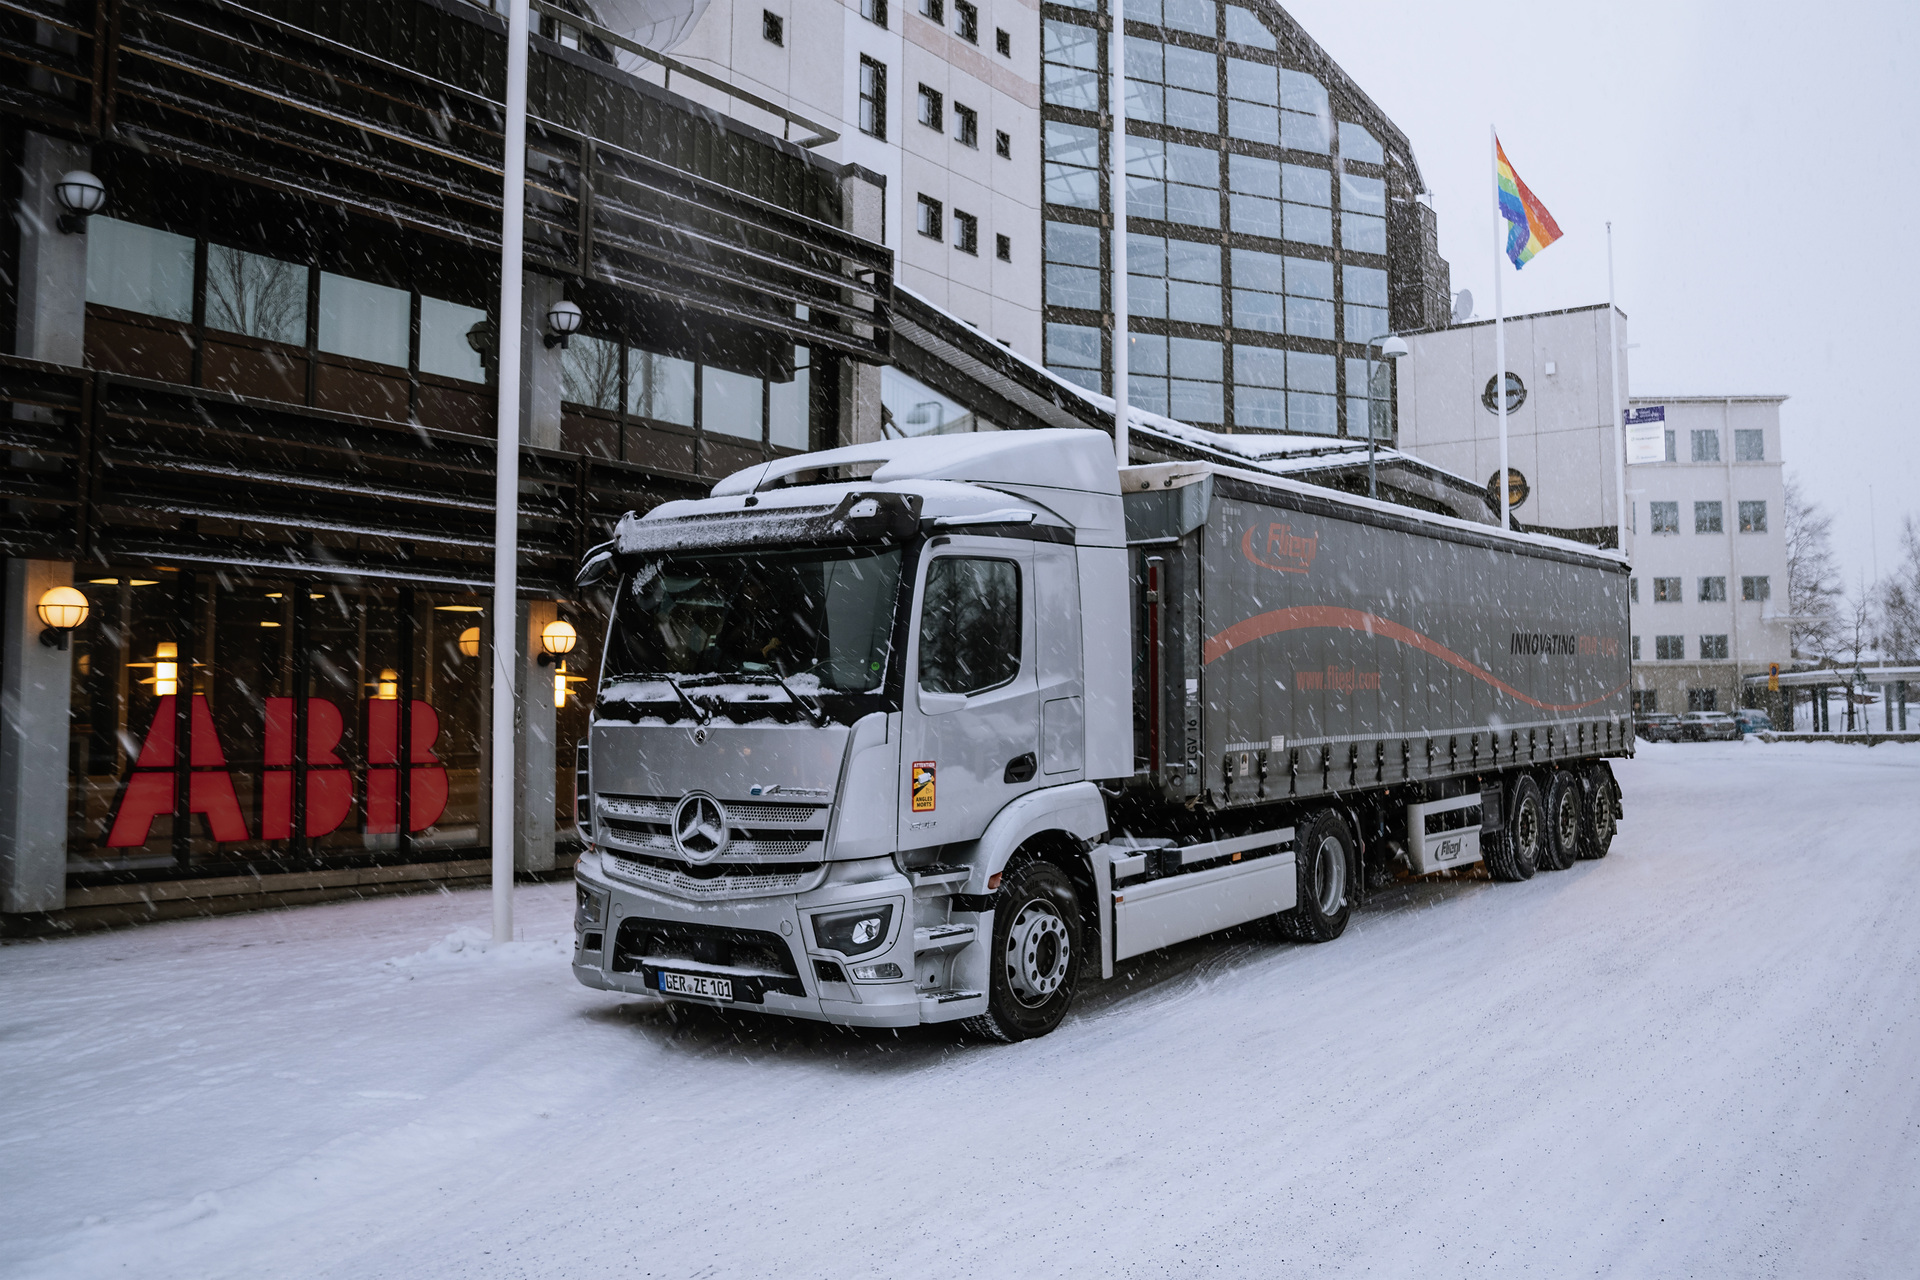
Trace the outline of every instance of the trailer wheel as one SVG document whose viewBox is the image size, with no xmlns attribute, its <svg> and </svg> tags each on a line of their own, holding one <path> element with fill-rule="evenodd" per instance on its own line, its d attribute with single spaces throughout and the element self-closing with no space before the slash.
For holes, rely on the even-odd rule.
<svg viewBox="0 0 1920 1280">
<path fill-rule="evenodd" d="M 1544 806 L 1538 785 L 1530 775 L 1519 774 L 1510 782 L 1507 793 L 1507 814 L 1504 828 L 1490 842 L 1486 854 L 1487 867 L 1495 879 L 1514 882 L 1530 879 L 1538 869 L 1545 832 Z"/>
<path fill-rule="evenodd" d="M 1583 789 L 1575 773 L 1563 769 L 1553 774 L 1546 793 L 1545 810 L 1547 819 L 1545 840 L 1541 850 L 1540 865 L 1549 870 L 1567 870 L 1579 859 L 1581 847 L 1585 839 L 1585 811 Z"/>
<path fill-rule="evenodd" d="M 1617 821 L 1615 813 L 1615 782 L 1609 770 L 1603 765 L 1595 765 L 1587 773 L 1587 799 L 1585 832 L 1579 855 L 1586 859 L 1604 858 L 1617 831 Z"/>
<path fill-rule="evenodd" d="M 966 1030 L 980 1037 L 1008 1043 L 1045 1035 L 1059 1024 L 1073 1000 L 1082 961 L 1081 907 L 1073 883 L 1059 867 L 1035 860 L 1005 874 L 995 911 L 989 958 L 988 1012 L 965 1023 Z"/>
<path fill-rule="evenodd" d="M 1316 943 L 1330 941 L 1342 935 L 1350 916 L 1349 870 L 1353 863 L 1354 839 L 1345 821 L 1335 812 L 1325 809 L 1313 817 L 1298 834 L 1295 845 L 1296 883 L 1296 906 L 1273 918 L 1281 936 L 1294 941 Z"/>
</svg>

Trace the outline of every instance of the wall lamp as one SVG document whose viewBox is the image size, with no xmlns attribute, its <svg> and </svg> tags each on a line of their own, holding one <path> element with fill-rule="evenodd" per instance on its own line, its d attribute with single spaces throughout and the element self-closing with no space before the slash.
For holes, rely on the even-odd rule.
<svg viewBox="0 0 1920 1280">
<path fill-rule="evenodd" d="M 568 344 L 568 338 L 578 331 L 583 321 L 581 308 L 571 301 L 563 299 L 555 303 L 546 316 L 548 331 L 544 338 L 545 345 L 549 350 L 557 346 L 564 350 Z"/>
<path fill-rule="evenodd" d="M 40 637 L 41 644 L 47 647 L 64 651 L 68 649 L 71 631 L 84 623 L 89 615 L 90 606 L 85 596 L 75 588 L 63 585 L 50 588 L 40 596 L 37 606 L 37 613 L 44 627 Z"/>
<path fill-rule="evenodd" d="M 546 624 L 541 635 L 541 644 L 544 652 L 537 656 L 537 665 L 546 666 L 564 662 L 564 658 L 574 650 L 578 642 L 577 632 L 571 624 L 563 620 L 557 620 Z"/>
<path fill-rule="evenodd" d="M 483 370 L 491 366 L 496 333 L 493 323 L 490 319 L 484 319 L 477 322 L 467 330 L 466 340 L 470 348 L 479 356 Z"/>
<path fill-rule="evenodd" d="M 100 179 L 90 172 L 83 170 L 74 170 L 63 175 L 55 185 L 55 194 L 64 211 L 58 220 L 58 228 L 62 233 L 74 234 L 86 232 L 87 218 L 103 209 L 107 200 L 106 188 Z"/>
</svg>

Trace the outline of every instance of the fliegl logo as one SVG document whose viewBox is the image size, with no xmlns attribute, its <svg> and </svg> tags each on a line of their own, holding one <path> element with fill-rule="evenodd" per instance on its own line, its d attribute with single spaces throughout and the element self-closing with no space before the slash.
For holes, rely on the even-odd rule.
<svg viewBox="0 0 1920 1280">
<path fill-rule="evenodd" d="M 1305 537 L 1296 535 L 1289 524 L 1270 523 L 1264 526 L 1256 525 L 1248 529 L 1243 538 L 1243 554 L 1251 562 L 1274 571 L 1304 574 L 1309 572 L 1317 551 L 1317 535 Z"/>
</svg>

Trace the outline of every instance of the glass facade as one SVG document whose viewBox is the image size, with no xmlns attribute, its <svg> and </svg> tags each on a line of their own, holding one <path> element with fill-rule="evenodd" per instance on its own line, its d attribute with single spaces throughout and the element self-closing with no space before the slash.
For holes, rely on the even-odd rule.
<svg viewBox="0 0 1920 1280">
<path fill-rule="evenodd" d="M 1336 435 L 1390 434 L 1391 366 L 1378 366 L 1369 414 L 1366 347 L 1390 328 L 1389 159 L 1376 131 L 1352 118 L 1372 113 L 1364 103 L 1345 103 L 1316 70 L 1299 62 L 1280 10 L 1192 0 L 1149 0 L 1126 10 L 1129 401 L 1141 409 L 1218 429 Z M 1045 363 L 1058 375 L 1094 390 L 1110 392 L 1110 246 L 1102 215 L 1111 206 L 1109 138 L 1101 129 L 1110 43 L 1098 25 L 1106 11 L 1104 0 L 1042 4 Z"/>
</svg>

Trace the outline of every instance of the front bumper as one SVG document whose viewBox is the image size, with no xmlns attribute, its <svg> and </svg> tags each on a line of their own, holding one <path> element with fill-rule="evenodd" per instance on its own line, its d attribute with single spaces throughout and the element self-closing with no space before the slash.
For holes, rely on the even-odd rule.
<svg viewBox="0 0 1920 1280">
<path fill-rule="evenodd" d="M 985 996 L 955 1000 L 938 971 L 916 963 L 916 927 L 930 923 L 916 916 L 914 886 L 887 857 L 832 864 L 825 882 L 807 892 L 718 901 L 691 901 L 629 883 L 607 874 L 596 855 L 588 854 L 576 867 L 576 880 L 590 895 L 603 896 L 599 922 L 576 919 L 575 978 L 589 987 L 854 1026 L 899 1027 L 951 1020 L 985 1011 Z M 891 904 L 894 908 L 885 945 L 852 958 L 818 945 L 810 918 L 820 910 Z M 659 976 L 662 972 L 718 978 L 731 982 L 735 998 L 727 1001 L 660 991 Z M 899 979 L 854 979 L 854 967 L 896 965 Z M 601 945 L 595 950 L 585 944 L 596 936 Z M 932 905 L 921 899 L 922 915 Z"/>
</svg>

